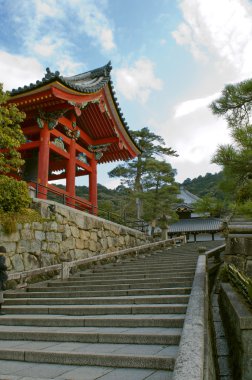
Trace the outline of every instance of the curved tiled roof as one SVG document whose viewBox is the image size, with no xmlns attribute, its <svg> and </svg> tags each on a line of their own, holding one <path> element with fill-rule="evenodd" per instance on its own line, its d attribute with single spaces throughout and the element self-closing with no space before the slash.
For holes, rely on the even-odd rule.
<svg viewBox="0 0 252 380">
<path fill-rule="evenodd" d="M 113 101 L 120 119 L 130 139 L 140 152 L 143 152 L 140 148 L 136 143 L 131 135 L 129 131 L 129 127 L 124 117 L 118 102 L 110 74 L 112 67 L 111 60 L 106 65 L 84 73 L 68 77 L 62 76 L 60 75 L 59 70 L 53 73 L 48 67 L 46 70 L 46 74 L 41 80 L 37 80 L 36 83 L 32 83 L 23 87 L 19 87 L 18 89 L 14 89 L 10 92 L 11 96 L 21 95 L 33 90 L 35 90 L 47 85 L 56 81 L 69 88 L 84 94 L 89 94 L 94 93 L 102 89 L 107 84 L 108 84 Z"/>
<path fill-rule="evenodd" d="M 201 232 L 220 231 L 222 227 L 222 222 L 220 219 L 214 218 L 192 218 L 190 219 L 182 219 L 175 223 L 171 225 L 168 231 L 168 233 L 183 233 Z"/>
<path fill-rule="evenodd" d="M 46 74 L 41 80 L 37 80 L 35 84 L 31 83 L 30 85 L 18 88 L 11 91 L 12 96 L 24 93 L 54 82 L 55 80 L 64 85 L 74 90 L 78 91 L 82 93 L 93 93 L 98 91 L 104 87 L 111 80 L 110 75 L 112 68 L 111 62 L 107 62 L 109 63 L 97 69 L 92 70 L 84 73 L 69 77 L 61 76 L 58 70 L 54 74 L 48 67 L 46 70 Z"/>
</svg>

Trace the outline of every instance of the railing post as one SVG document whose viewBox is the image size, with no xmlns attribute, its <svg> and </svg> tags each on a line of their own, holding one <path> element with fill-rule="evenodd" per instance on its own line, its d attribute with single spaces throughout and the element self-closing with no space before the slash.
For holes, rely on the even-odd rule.
<svg viewBox="0 0 252 380">
<path fill-rule="evenodd" d="M 61 271 L 61 278 L 62 280 L 67 279 L 69 278 L 70 270 L 70 263 L 68 262 L 62 262 Z"/>
</svg>

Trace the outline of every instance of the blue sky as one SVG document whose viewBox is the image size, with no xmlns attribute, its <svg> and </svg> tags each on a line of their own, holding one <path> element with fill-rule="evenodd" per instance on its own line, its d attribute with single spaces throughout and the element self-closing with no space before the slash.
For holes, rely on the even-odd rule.
<svg viewBox="0 0 252 380">
<path fill-rule="evenodd" d="M 209 103 L 217 97 L 225 84 L 237 82 L 250 77 L 252 64 L 252 3 L 248 0 L 0 0 L 0 80 L 6 89 L 16 88 L 43 78 L 47 66 L 53 71 L 59 70 L 62 75 L 77 74 L 104 65 L 111 59 L 113 68 L 111 74 L 122 111 L 131 129 L 139 129 L 147 126 L 165 139 L 167 145 L 178 151 L 180 157 L 169 160 L 178 171 L 177 180 L 180 181 L 210 172 L 220 171 L 219 167 L 210 163 L 211 158 L 218 144 L 228 143 L 230 139 L 225 120 L 219 119 L 212 115 L 208 107 Z M 98 181 L 106 186 L 113 187 L 119 184 L 118 180 L 108 178 L 105 173 L 111 169 L 111 165 L 99 165 L 98 170 Z"/>
</svg>

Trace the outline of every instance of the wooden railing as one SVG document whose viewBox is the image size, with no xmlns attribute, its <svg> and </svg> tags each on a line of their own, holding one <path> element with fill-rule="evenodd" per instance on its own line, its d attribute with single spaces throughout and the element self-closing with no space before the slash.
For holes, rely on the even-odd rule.
<svg viewBox="0 0 252 380">
<path fill-rule="evenodd" d="M 127 226 L 127 227 L 135 229 L 145 233 L 147 233 L 149 225 L 148 223 L 141 219 L 138 219 L 126 213 L 120 215 L 112 211 L 105 210 L 97 207 L 91 204 L 87 199 L 76 196 L 74 197 L 69 195 L 65 190 L 56 188 L 55 186 L 49 184 L 47 187 L 36 182 L 29 182 L 30 190 L 33 189 L 35 198 L 39 198 L 46 195 L 47 199 L 76 209 L 82 211 L 92 214 L 113 222 Z"/>
</svg>

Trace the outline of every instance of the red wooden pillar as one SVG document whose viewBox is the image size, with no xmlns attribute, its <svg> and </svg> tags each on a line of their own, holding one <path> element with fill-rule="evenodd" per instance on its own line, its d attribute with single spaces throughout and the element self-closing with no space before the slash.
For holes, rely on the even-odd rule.
<svg viewBox="0 0 252 380">
<path fill-rule="evenodd" d="M 98 205 L 97 200 L 97 162 L 94 155 L 93 156 L 93 157 L 90 161 L 92 171 L 91 172 L 89 175 L 89 199 L 92 205 L 93 214 L 97 214 L 98 211 L 97 206 Z"/>
<path fill-rule="evenodd" d="M 76 142 L 73 138 L 70 143 L 69 150 L 69 158 L 67 163 L 66 172 L 66 191 L 69 193 L 70 197 L 75 197 L 75 183 L 76 163 Z M 67 200 L 67 204 L 73 206 L 75 202 L 72 198 L 68 198 Z"/>
<path fill-rule="evenodd" d="M 48 129 L 48 125 L 45 121 L 43 127 L 40 131 L 40 143 L 39 147 L 38 166 L 38 184 L 43 186 L 38 186 L 38 198 L 45 199 L 47 198 L 47 186 L 48 182 L 49 162 L 49 158 L 50 150 L 49 152 L 50 136 L 50 130 Z"/>
</svg>

